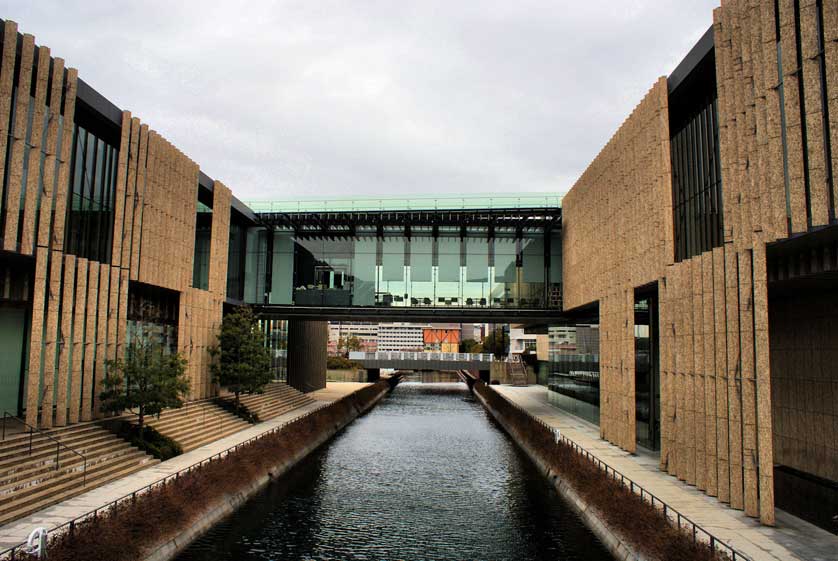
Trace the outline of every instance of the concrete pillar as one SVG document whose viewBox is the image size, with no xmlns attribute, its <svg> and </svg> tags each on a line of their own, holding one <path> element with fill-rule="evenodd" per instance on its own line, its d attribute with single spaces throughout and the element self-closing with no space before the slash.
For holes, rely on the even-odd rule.
<svg viewBox="0 0 838 561">
<path fill-rule="evenodd" d="M 380 377 L 380 368 L 366 368 L 367 376 L 367 382 L 375 382 L 379 381 Z"/>
<path fill-rule="evenodd" d="M 328 326 L 326 321 L 290 320 L 288 324 L 288 353 L 287 357 L 288 377 L 288 385 L 302 392 L 310 392 L 326 387 L 326 377 Z"/>
</svg>

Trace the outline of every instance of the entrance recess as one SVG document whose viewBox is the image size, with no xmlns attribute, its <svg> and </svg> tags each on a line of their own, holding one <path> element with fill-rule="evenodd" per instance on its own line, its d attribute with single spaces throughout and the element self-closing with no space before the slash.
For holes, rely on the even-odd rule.
<svg viewBox="0 0 838 561">
<path fill-rule="evenodd" d="M 635 293 L 634 329 L 635 335 L 635 379 L 636 433 L 637 443 L 645 448 L 656 451 L 660 449 L 660 389 L 659 356 L 658 299 L 657 286 Z"/>
</svg>

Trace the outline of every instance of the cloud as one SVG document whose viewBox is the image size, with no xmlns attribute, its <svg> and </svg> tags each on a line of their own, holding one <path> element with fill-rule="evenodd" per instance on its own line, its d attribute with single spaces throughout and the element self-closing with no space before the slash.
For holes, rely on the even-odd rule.
<svg viewBox="0 0 838 561">
<path fill-rule="evenodd" d="M 128 109 L 181 148 L 209 175 L 224 181 L 240 199 L 306 196 L 472 193 L 523 191 L 566 191 L 659 76 L 669 74 L 711 23 L 714 4 L 699 0 L 618 2 L 612 0 L 487 2 L 426 1 L 409 3 L 382 1 L 164 2 L 3 0 L 3 14 L 78 69 L 82 78 L 122 109 Z"/>
</svg>

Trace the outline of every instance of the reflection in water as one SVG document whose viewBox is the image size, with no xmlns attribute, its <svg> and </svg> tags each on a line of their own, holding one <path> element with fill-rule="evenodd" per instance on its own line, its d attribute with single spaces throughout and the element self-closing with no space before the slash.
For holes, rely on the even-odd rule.
<svg viewBox="0 0 838 561">
<path fill-rule="evenodd" d="M 499 430 L 461 384 L 420 384 L 403 383 L 369 414 L 357 420 L 333 440 L 190 547 L 179 557 L 179 561 L 321 559 L 408 560 L 538 560 L 611 559 L 601 545 L 504 433 Z"/>
<path fill-rule="evenodd" d="M 427 384 L 432 383 L 456 383 L 460 381 L 458 374 L 453 371 L 408 371 L 403 373 L 404 377 L 403 379 L 408 382 L 419 382 Z"/>
</svg>

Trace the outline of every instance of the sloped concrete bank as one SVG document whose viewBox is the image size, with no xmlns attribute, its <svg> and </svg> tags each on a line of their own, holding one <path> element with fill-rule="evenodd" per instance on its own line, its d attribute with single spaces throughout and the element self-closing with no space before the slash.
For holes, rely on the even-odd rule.
<svg viewBox="0 0 838 561">
<path fill-rule="evenodd" d="M 558 492 L 577 513 L 583 521 L 595 534 L 616 559 L 624 561 L 650 561 L 649 557 L 643 555 L 624 539 L 589 505 L 578 495 L 570 485 L 559 477 L 539 454 L 526 435 L 517 430 L 508 420 L 503 413 L 491 405 L 482 392 L 495 391 L 484 384 L 479 383 L 474 385 L 473 393 L 485 408 L 539 469 L 551 482 Z"/>
<path fill-rule="evenodd" d="M 189 526 L 148 549 L 144 557 L 145 561 L 168 561 L 173 559 L 192 542 L 209 530 L 227 516 L 233 513 L 253 496 L 265 488 L 272 480 L 281 477 L 293 467 L 357 418 L 371 409 L 398 383 L 397 379 L 378 381 L 374 386 L 375 390 L 363 389 L 330 404 L 325 407 L 340 409 L 335 422 L 324 428 L 304 446 L 298 449 L 285 459 L 276 463 L 269 470 L 238 491 L 224 495 L 206 504 L 204 512 L 192 520 Z"/>
</svg>

